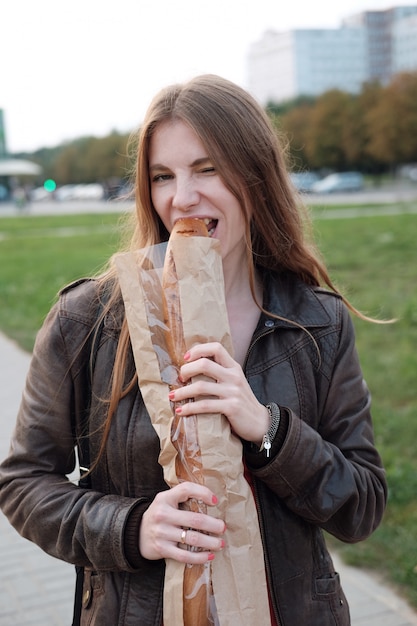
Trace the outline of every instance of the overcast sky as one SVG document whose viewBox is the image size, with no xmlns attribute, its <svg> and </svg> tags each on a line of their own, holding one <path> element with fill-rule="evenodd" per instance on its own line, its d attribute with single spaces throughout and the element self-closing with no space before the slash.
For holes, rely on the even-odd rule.
<svg viewBox="0 0 417 626">
<path fill-rule="evenodd" d="M 113 129 L 124 133 L 139 126 L 151 98 L 163 86 L 202 73 L 217 73 L 246 87 L 246 59 L 250 44 L 259 39 L 266 29 L 283 30 L 299 28 L 338 28 L 344 17 L 366 10 L 390 8 L 393 4 L 378 0 L 211 0 L 204 2 L 193 0 L 72 0 L 68 3 L 57 0 L 4 0 L 0 14 L 0 106 L 4 111 L 8 152 L 31 151 L 43 146 L 50 146 L 85 135 L 104 136 Z M 401 5 L 416 4 L 406 0 Z"/>
</svg>

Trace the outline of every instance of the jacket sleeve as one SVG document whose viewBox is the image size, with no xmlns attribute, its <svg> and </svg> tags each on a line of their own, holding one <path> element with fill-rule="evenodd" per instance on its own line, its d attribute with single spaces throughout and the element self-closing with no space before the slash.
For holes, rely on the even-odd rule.
<svg viewBox="0 0 417 626">
<path fill-rule="evenodd" d="M 385 509 L 387 492 L 385 474 L 380 457 L 375 447 L 370 410 L 370 394 L 362 375 L 355 346 L 353 326 L 347 310 L 343 304 L 341 316 L 341 329 L 327 394 L 323 402 L 317 429 L 300 419 L 291 409 L 287 409 L 289 416 L 288 428 L 285 441 L 270 462 L 259 468 L 254 462 L 252 469 L 254 476 L 261 480 L 284 501 L 289 509 L 307 521 L 318 525 L 344 542 L 355 542 L 367 538 L 380 523 Z M 250 454 L 247 459 L 250 466 Z"/>
<path fill-rule="evenodd" d="M 50 555 L 74 564 L 88 566 L 101 570 L 132 570 L 124 550 L 124 531 L 130 512 L 148 508 L 147 499 L 108 495 L 92 490 L 82 489 L 66 477 L 75 467 L 74 418 L 76 407 L 82 400 L 77 395 L 75 380 L 82 372 L 75 356 L 85 342 L 89 328 L 80 314 L 78 322 L 69 324 L 58 304 L 51 310 L 37 338 L 11 444 L 9 455 L 0 466 L 0 506 L 10 522 L 22 536 L 34 542 Z M 62 330 L 67 323 L 66 334 Z"/>
</svg>

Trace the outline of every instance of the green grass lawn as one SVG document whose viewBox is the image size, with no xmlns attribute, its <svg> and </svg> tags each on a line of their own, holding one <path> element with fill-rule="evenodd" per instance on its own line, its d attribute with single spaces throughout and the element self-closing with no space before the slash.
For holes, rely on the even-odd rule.
<svg viewBox="0 0 417 626">
<path fill-rule="evenodd" d="M 119 224 L 120 214 L 80 215 L 66 216 L 0 218 L 0 328 L 28 351 L 32 350 L 36 332 L 60 289 L 66 284 L 78 278 L 96 273 L 105 263 L 112 253 L 117 250 L 120 234 Z"/>
<path fill-rule="evenodd" d="M 325 219 L 326 210 L 317 211 L 315 227 L 321 249 L 336 283 L 355 306 L 368 315 L 382 319 L 397 318 L 397 323 L 389 325 L 370 324 L 355 318 L 358 348 L 365 376 L 373 396 L 373 410 L 376 440 L 387 470 L 389 486 L 389 503 L 383 523 L 369 540 L 353 546 L 346 546 L 330 540 L 350 563 L 376 569 L 399 587 L 417 608 L 417 251 L 417 216 L 410 213 L 394 216 L 362 217 L 355 219 Z M 74 279 L 95 273 L 118 247 L 120 214 L 0 218 L 0 328 L 27 350 L 31 350 L 36 332 L 55 298 L 60 287 Z"/>
<path fill-rule="evenodd" d="M 369 540 L 353 546 L 337 545 L 348 562 L 377 569 L 402 589 L 412 603 L 417 607 L 417 410 L 417 215 L 406 214 L 398 216 L 316 221 L 316 229 L 323 253 L 330 267 L 332 276 L 357 308 L 368 315 L 381 319 L 397 318 L 397 322 L 391 325 L 378 325 L 355 320 L 358 347 L 365 376 L 373 396 L 373 411 L 376 440 L 386 468 L 389 486 L 389 498 L 387 510 L 383 523 Z"/>
</svg>

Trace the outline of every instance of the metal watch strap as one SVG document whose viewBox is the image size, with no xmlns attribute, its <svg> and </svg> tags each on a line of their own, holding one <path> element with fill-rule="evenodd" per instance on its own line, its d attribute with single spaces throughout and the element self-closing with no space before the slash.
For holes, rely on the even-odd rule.
<svg viewBox="0 0 417 626">
<path fill-rule="evenodd" d="M 261 447 L 259 449 L 259 453 L 265 449 L 268 459 L 270 455 L 270 449 L 279 427 L 281 415 L 279 406 L 275 403 L 271 403 L 266 405 L 269 415 L 271 420 L 269 429 L 265 434 L 262 441 Z"/>
</svg>

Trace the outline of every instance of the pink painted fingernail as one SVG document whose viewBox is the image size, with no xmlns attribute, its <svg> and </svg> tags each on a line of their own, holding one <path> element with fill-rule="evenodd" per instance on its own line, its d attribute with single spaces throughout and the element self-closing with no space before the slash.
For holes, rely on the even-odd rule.
<svg viewBox="0 0 417 626">
<path fill-rule="evenodd" d="M 210 561 L 214 560 L 215 556 L 213 553 L 210 553 L 208 556 L 208 561 Z"/>
<path fill-rule="evenodd" d="M 175 409 L 175 413 L 180 415 L 181 413 L 182 415 L 182 407 L 180 406 Z"/>
<path fill-rule="evenodd" d="M 221 544 L 220 548 L 223 549 L 225 546 L 226 545 L 224 540 L 223 539 L 221 540 Z"/>
<path fill-rule="evenodd" d="M 214 505 L 218 503 L 218 499 L 214 494 L 212 497 L 212 504 Z"/>
<path fill-rule="evenodd" d="M 190 358 L 190 353 L 187 351 L 184 355 L 183 359 L 185 360 L 183 361 L 188 361 Z"/>
<path fill-rule="evenodd" d="M 169 394 L 169 399 L 173 400 L 175 396 L 175 392 L 174 391 L 170 391 Z"/>
</svg>

